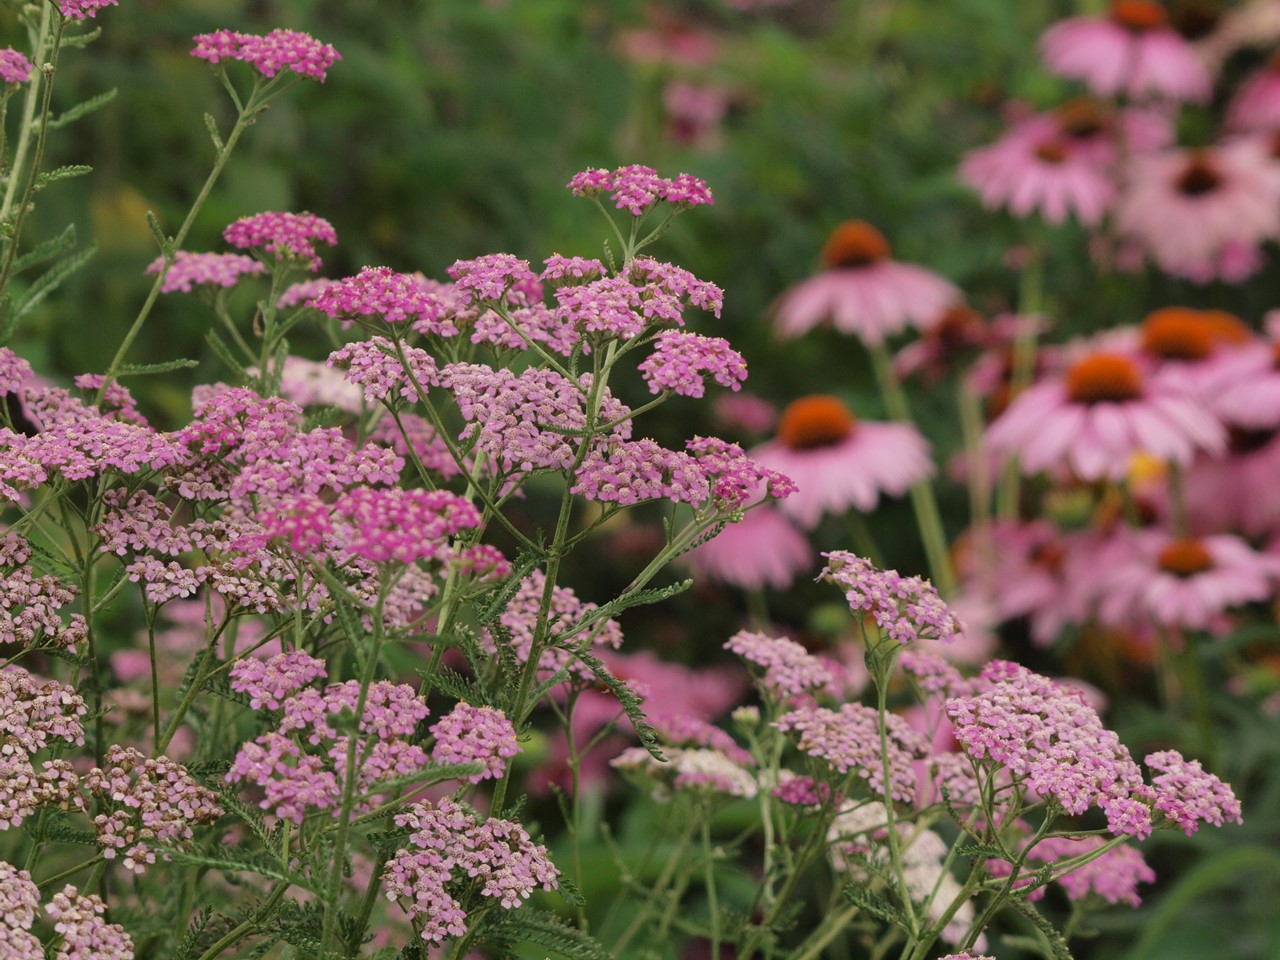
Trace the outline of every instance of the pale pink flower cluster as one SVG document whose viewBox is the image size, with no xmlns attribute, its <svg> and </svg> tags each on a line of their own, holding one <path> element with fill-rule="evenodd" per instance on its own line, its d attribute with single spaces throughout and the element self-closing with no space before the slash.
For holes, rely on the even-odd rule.
<svg viewBox="0 0 1280 960">
<path fill-rule="evenodd" d="M 591 377 L 585 373 L 576 383 L 551 370 L 530 367 L 517 374 L 506 368 L 494 368 L 481 364 L 449 364 L 441 370 L 440 383 L 453 394 L 460 413 L 467 425 L 458 439 L 474 443 L 506 473 L 525 473 L 540 469 L 565 469 L 573 464 L 576 445 L 573 434 L 587 429 L 586 401 Z M 618 422 L 609 433 L 596 438 L 597 444 L 627 439 L 630 433 L 629 409 L 605 390 L 598 415 L 602 423 Z"/>
<path fill-rule="evenodd" d="M 790 477 L 759 462 L 746 454 L 739 445 L 712 437 L 696 437 L 686 443 L 687 450 L 696 458 L 701 469 L 705 472 L 711 487 L 710 497 L 719 510 L 736 511 L 757 501 L 765 495 L 776 500 L 784 500 L 793 496 L 797 491 L 797 485 Z"/>
<path fill-rule="evenodd" d="M 502 776 L 510 759 L 519 753 L 515 728 L 502 710 L 487 706 L 476 706 L 460 701 L 453 710 L 430 728 L 436 740 L 432 750 L 432 759 L 441 765 L 481 762 L 485 769 L 468 778 L 470 783 L 478 783 L 485 779 L 496 779 Z"/>
<path fill-rule="evenodd" d="M 434 805 L 419 803 L 395 816 L 397 826 L 411 828 L 410 846 L 397 852 L 384 869 L 387 899 L 408 901 L 405 911 L 420 929 L 423 940 L 437 942 L 465 935 L 467 914 L 455 895 L 478 886 L 480 896 L 496 899 L 504 909 L 515 909 L 539 887 L 549 891 L 558 887 L 559 870 L 550 862 L 546 848 L 533 842 L 527 831 L 516 822 L 493 818 L 482 822 L 455 802 L 445 799 Z"/>
<path fill-rule="evenodd" d="M 164 756 L 149 758 L 133 748 L 114 744 L 108 748 L 106 756 L 107 767 L 90 770 L 81 780 L 82 787 L 97 798 L 97 809 L 111 811 L 96 814 L 94 821 L 104 858 L 113 859 L 122 852 L 124 868 L 140 875 L 157 860 L 151 847 L 152 841 L 169 846 L 194 840 L 193 825 L 213 822 L 224 814 L 216 793 L 198 784 L 184 766 Z"/>
<path fill-rule="evenodd" d="M 265 265 L 249 256 L 240 254 L 196 253 L 177 251 L 162 283 L 160 292 L 167 293 L 178 291 L 190 293 L 194 287 L 207 285 L 228 288 L 234 287 L 242 276 L 265 273 Z M 164 267 L 165 259 L 161 257 L 150 263 L 145 272 L 149 274 L 159 274 Z"/>
<path fill-rule="evenodd" d="M 225 228 L 223 235 L 227 243 L 239 249 L 260 250 L 278 259 L 295 261 L 313 271 L 319 268 L 321 262 L 315 247 L 316 242 L 334 246 L 338 242 L 336 232 L 330 223 L 317 215 L 306 212 L 298 213 L 269 211 L 239 219 Z"/>
<path fill-rule="evenodd" d="M 555 311 L 540 302 L 521 307 L 508 307 L 506 319 L 494 310 L 486 310 L 475 319 L 470 339 L 471 343 L 515 350 L 525 350 L 535 343 L 542 344 L 555 353 L 567 357 L 573 354 L 579 340 L 578 331 Z"/>
<path fill-rule="evenodd" d="M 775 638 L 762 633 L 742 630 L 728 640 L 723 647 L 750 663 L 763 668 L 762 686 L 772 695 L 786 700 L 827 686 L 833 679 L 830 670 L 798 643 L 787 638 Z"/>
<path fill-rule="evenodd" d="M 28 871 L 18 869 L 6 862 L 0 860 L 0 955 L 9 960 L 46 960 L 43 946 L 30 930 L 40 907 L 40 893 Z"/>
<path fill-rule="evenodd" d="M 314 306 L 312 302 L 331 286 L 340 282 L 329 278 L 313 278 L 292 284 L 283 291 L 277 300 L 277 307 L 281 309 L 290 309 L 296 307 L 309 307 Z"/>
<path fill-rule="evenodd" d="M 326 663 L 302 651 L 296 650 L 274 655 L 265 661 L 251 657 L 239 660 L 230 668 L 230 689 L 249 696 L 252 709 L 279 710 L 284 701 L 315 680 L 327 677 Z"/>
<path fill-rule="evenodd" d="M 418 274 L 398 273 L 385 266 L 363 267 L 356 276 L 328 282 L 307 305 L 325 314 L 347 322 L 376 317 L 387 323 L 410 322 L 419 333 L 455 336 L 458 331 L 452 318 L 464 308 L 464 303 L 445 285 L 434 283 Z"/>
<path fill-rule="evenodd" d="M 299 825 L 308 813 L 328 810 L 339 816 L 350 742 L 349 735 L 339 735 L 334 723 L 341 715 L 356 714 L 360 699 L 360 682 L 352 680 L 320 688 L 304 687 L 282 701 L 283 715 L 278 729 L 241 745 L 225 780 L 229 783 L 246 782 L 262 790 L 261 808 Z M 409 740 L 430 711 L 411 686 L 379 681 L 370 684 L 358 724 L 356 784 L 360 801 L 355 808 L 362 813 L 379 805 L 386 798 L 374 792 L 379 781 L 410 775 L 430 762 L 426 751 Z"/>
<path fill-rule="evenodd" d="M 904 578 L 895 571 L 877 569 L 868 561 L 846 551 L 823 553 L 829 562 L 818 578 L 841 588 L 852 611 L 869 614 L 886 636 L 905 644 L 923 638 L 952 642 L 962 631 L 962 626 L 938 595 L 932 584 L 918 577 Z"/>
<path fill-rule="evenodd" d="M 18 356 L 9 347 L 0 347 L 0 396 L 16 393 L 35 375 L 28 361 Z"/>
<path fill-rule="evenodd" d="M 993 660 L 980 673 L 987 686 L 980 694 L 948 700 L 945 707 L 957 740 L 969 756 L 1004 768 L 1040 796 L 1055 801 L 1066 812 L 1077 816 L 1093 806 L 1104 810 L 1111 833 L 1146 837 L 1151 831 L 1151 789 L 1144 784 L 1140 770 L 1116 735 L 1105 728 L 1097 714 L 1077 689 L 1064 686 L 1014 663 Z"/>
<path fill-rule="evenodd" d="M 712 194 L 704 181 L 683 172 L 674 179 L 662 178 L 651 168 L 640 165 L 628 165 L 611 171 L 602 168 L 585 170 L 573 176 L 566 187 L 576 196 L 594 197 L 606 193 L 614 201 L 616 209 L 625 210 L 637 218 L 649 211 L 656 203 L 664 201 L 678 207 L 689 207 L 714 203 Z"/>
<path fill-rule="evenodd" d="M 886 713 L 889 783 L 886 790 L 877 711 L 860 703 L 843 704 L 838 711 L 812 706 L 801 707 L 785 714 L 774 724 L 778 729 L 793 734 L 799 751 L 825 761 L 838 774 L 853 772 L 866 781 L 872 791 L 905 803 L 914 803 L 918 781 L 912 764 L 929 753 L 929 742 L 897 714 Z"/>
<path fill-rule="evenodd" d="M 401 362 L 396 352 L 395 344 L 383 337 L 375 336 L 368 340 L 350 343 L 330 354 L 327 364 L 342 371 L 348 381 L 363 388 L 364 397 L 370 402 L 385 402 L 394 407 L 402 401 L 413 403 L 420 398 L 419 390 L 438 383 L 438 369 L 434 358 L 422 348 L 405 345 L 401 347 L 408 369 Z"/>
<path fill-rule="evenodd" d="M 1095 895 L 1112 904 L 1125 903 L 1136 908 L 1142 902 L 1137 890 L 1138 883 L 1153 883 L 1157 876 L 1137 849 L 1126 844 L 1112 848 L 1098 857 L 1055 878 L 1071 901 L 1080 901 Z M 1028 860 L 1051 864 L 1088 854 L 1104 845 L 1108 841 L 1098 836 L 1077 837 L 1050 837 L 1042 840 L 1026 854 Z M 1012 866 L 1004 860 L 987 861 L 987 872 L 996 877 L 1008 877 Z M 1044 898 L 1044 886 L 1026 891 L 1027 900 L 1034 901 Z M 1030 883 L 1031 877 L 1025 877 L 1014 886 L 1021 887 Z"/>
<path fill-rule="evenodd" d="M 5 48 L 0 51 L 0 80 L 13 85 L 24 83 L 29 81 L 34 66 L 23 53 L 12 48 Z"/>
<path fill-rule="evenodd" d="M 657 334 L 654 352 L 639 365 L 639 369 L 651 392 L 655 394 L 667 391 L 684 396 L 698 398 L 704 396 L 706 379 L 710 378 L 720 385 L 737 391 L 747 376 L 747 365 L 741 354 L 732 349 L 728 341 L 722 338 L 707 337 L 689 332 L 670 330 Z"/>
<path fill-rule="evenodd" d="M 1151 782 L 1155 795 L 1154 809 L 1161 811 L 1191 836 L 1202 822 L 1220 826 L 1229 821 L 1242 824 L 1241 806 L 1230 787 L 1216 776 L 1205 771 L 1199 761 L 1189 761 L 1176 751 L 1168 750 L 1148 755 L 1144 761 L 1149 769 L 1156 772 Z"/>
<path fill-rule="evenodd" d="M 609 762 L 613 768 L 632 775 L 653 786 L 653 796 L 660 801 L 668 800 L 673 792 L 748 798 L 756 796 L 760 788 L 755 776 L 741 764 L 718 749 L 663 747 L 664 760 L 660 761 L 644 747 L 630 747 Z"/>
<path fill-rule="evenodd" d="M 667 450 L 648 438 L 637 441 L 618 441 L 603 449 L 593 449 L 579 466 L 571 492 L 594 502 L 630 505 L 653 499 L 664 499 L 696 505 L 706 500 L 710 492 L 707 478 L 694 456 L 683 452 Z"/>
<path fill-rule="evenodd" d="M 596 258 L 566 257 L 556 253 L 544 260 L 544 269 L 538 278 L 554 286 L 574 285 L 589 282 L 605 275 L 607 271 L 603 263 Z"/>
<path fill-rule="evenodd" d="M 28 564 L 32 555 L 28 543 L 20 534 L 11 531 L 0 537 L 0 644 L 17 644 L 25 648 L 36 646 L 52 646 L 72 649 L 87 635 L 86 619 L 80 614 L 72 614 L 66 624 L 58 611 L 76 598 L 77 590 L 51 575 L 38 575 Z"/>
<path fill-rule="evenodd" d="M 470 501 L 448 491 L 418 489 L 357 487 L 339 496 L 332 506 L 334 528 L 343 552 L 376 563 L 396 562 L 406 564 L 433 557 L 440 558 L 449 538 L 480 525 L 481 514 Z"/>
<path fill-rule="evenodd" d="M 81 895 L 73 885 L 67 885 L 62 891 L 56 893 L 45 907 L 45 912 L 54 922 L 54 931 L 62 937 L 62 942 L 54 956 L 54 960 L 133 960 L 135 955 L 132 940 L 121 925 L 108 923 L 102 918 L 107 909 L 105 903 L 96 895 Z"/>
<path fill-rule="evenodd" d="M 282 71 L 290 70 L 299 75 L 324 83 L 327 69 L 343 58 L 333 46 L 321 42 L 305 33 L 284 29 L 275 29 L 264 37 L 223 29 L 194 37 L 196 44 L 191 55 L 215 65 L 224 60 L 238 60 L 249 64 L 265 77 L 273 78 Z M 63 0 L 64 5 L 74 0 Z"/>
<path fill-rule="evenodd" d="M 749 752 L 737 744 L 730 734 L 704 720 L 682 713 L 664 713 L 649 716 L 650 720 L 662 743 L 675 747 L 699 747 L 708 748 L 721 753 L 740 766 L 745 767 L 754 765 L 754 760 Z"/>
</svg>

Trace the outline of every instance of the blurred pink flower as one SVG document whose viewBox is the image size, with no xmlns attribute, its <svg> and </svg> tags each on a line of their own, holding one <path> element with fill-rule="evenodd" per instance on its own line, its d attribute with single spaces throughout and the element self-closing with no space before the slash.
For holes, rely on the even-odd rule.
<svg viewBox="0 0 1280 960">
<path fill-rule="evenodd" d="M 910 423 L 877 423 L 857 420 L 840 399 L 829 395 L 812 395 L 793 402 L 781 415 L 776 438 L 752 450 L 751 456 L 763 465 L 787 474 L 797 484 L 797 491 L 778 505 L 779 509 L 807 529 L 815 528 L 824 513 L 840 514 L 852 506 L 865 513 L 874 510 L 881 494 L 900 497 L 915 483 L 933 472 L 928 443 Z"/>
<path fill-rule="evenodd" d="M 1127 561 L 1109 568 L 1098 605 L 1098 617 L 1105 626 L 1124 626 L 1148 617 L 1165 626 L 1219 632 L 1227 627 L 1223 614 L 1232 607 L 1270 599 L 1280 566 L 1276 559 L 1256 552 L 1241 538 L 1223 534 L 1194 538 L 1176 538 L 1164 530 L 1153 529 L 1120 533 L 1134 545 Z"/>
<path fill-rule="evenodd" d="M 730 106 L 729 92 L 721 86 L 696 84 L 683 80 L 673 80 L 662 89 L 662 101 L 666 116 L 666 131 L 669 138 L 679 144 L 699 149 L 709 149 L 718 146 L 721 126 Z"/>
<path fill-rule="evenodd" d="M 1280 435 L 1274 426 L 1269 429 L 1249 430 L 1234 428 L 1229 433 L 1228 455 L 1223 458 L 1200 457 L 1184 472 L 1182 493 L 1190 526 L 1194 531 L 1208 533 L 1235 531 L 1253 537 L 1267 536 L 1280 529 L 1280 485 L 1276 481 L 1280 474 Z"/>
<path fill-rule="evenodd" d="M 1068 467 L 1083 480 L 1123 479 L 1138 452 L 1186 467 L 1197 451 L 1221 452 L 1225 445 L 1225 432 L 1220 422 L 1183 389 L 1157 376 L 1145 376 L 1137 360 L 1118 353 L 1095 353 L 1077 360 L 1063 377 L 1038 382 L 1019 395 L 987 430 L 988 447 L 1008 459 L 1017 455 L 1022 472 L 1030 474 Z"/>
<path fill-rule="evenodd" d="M 1280 127 L 1280 53 L 1274 54 L 1264 66 L 1249 76 L 1242 84 L 1227 107 L 1227 125 L 1232 129 L 1242 131 L 1270 131 Z"/>
<path fill-rule="evenodd" d="M 823 247 L 822 260 L 826 270 L 791 287 L 777 300 L 775 324 L 781 337 L 796 337 L 828 321 L 840 332 L 856 336 L 869 346 L 877 346 L 887 337 L 910 325 L 922 328 L 937 320 L 948 306 L 961 300 L 961 292 L 946 279 L 922 267 L 890 260 L 891 248 L 879 230 L 864 221 L 847 221 L 835 229 Z"/>
<path fill-rule="evenodd" d="M 1040 45 L 1047 68 L 1060 75 L 1085 82 L 1093 92 L 1105 97 L 1123 95 L 1133 99 L 1152 96 L 1178 101 L 1208 102 L 1212 92 L 1212 78 L 1190 43 L 1169 26 L 1164 6 L 1154 0 L 1113 0 L 1107 16 L 1074 17 L 1055 24 L 1043 35 Z"/>
<path fill-rule="evenodd" d="M 748 510 L 740 522 L 728 524 L 718 535 L 688 553 L 684 558 L 696 574 L 749 590 L 760 589 L 767 585 L 779 590 L 788 588 L 800 573 L 812 567 L 816 553 L 805 536 L 771 504 L 763 504 Z"/>
<path fill-rule="evenodd" d="M 1238 142 L 1211 148 L 1170 151 L 1133 157 L 1116 210 L 1116 229 L 1121 235 L 1138 243 L 1160 270 L 1201 283 L 1217 279 L 1238 283 L 1262 266 L 1260 243 L 1280 233 L 1280 178 L 1268 157 L 1255 143 Z"/>
</svg>

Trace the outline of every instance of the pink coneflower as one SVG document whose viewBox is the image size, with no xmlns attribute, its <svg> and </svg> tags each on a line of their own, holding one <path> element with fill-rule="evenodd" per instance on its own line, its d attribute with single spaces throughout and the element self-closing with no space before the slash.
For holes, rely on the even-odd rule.
<svg viewBox="0 0 1280 960">
<path fill-rule="evenodd" d="M 779 509 L 808 529 L 816 526 L 824 513 L 840 514 L 852 506 L 865 513 L 874 509 L 881 493 L 893 496 L 903 495 L 914 483 L 930 475 L 933 469 L 927 442 L 909 423 L 876 423 L 857 420 L 842 401 L 831 395 L 812 395 L 793 402 L 781 415 L 776 439 L 758 447 L 750 454 L 762 465 L 786 472 L 795 482 L 799 490 L 778 504 Z"/>
<path fill-rule="evenodd" d="M 1077 360 L 1061 378 L 1035 384 L 1017 397 L 988 430 L 987 440 L 991 449 L 1006 457 L 1018 456 L 1023 473 L 1058 470 L 1068 467 L 1083 480 L 1122 479 L 1128 472 L 1134 455 L 1142 452 L 1164 461 L 1188 465 L 1197 451 L 1221 452 L 1225 444 L 1225 432 L 1220 422 L 1200 406 L 1190 394 L 1159 376 L 1146 377 L 1135 359 L 1116 353 L 1095 353 Z"/>
<path fill-rule="evenodd" d="M 796 337 L 828 321 L 840 332 L 857 336 L 868 346 L 878 346 L 887 337 L 911 325 L 922 328 L 939 317 L 948 306 L 961 300 L 961 292 L 947 280 L 924 268 L 891 260 L 891 247 L 882 234 L 865 221 L 847 221 L 836 228 L 823 246 L 821 258 L 826 270 L 793 286 L 780 297 L 776 309 L 776 328 L 783 337 Z"/>
<path fill-rule="evenodd" d="M 781 590 L 788 588 L 799 574 L 813 567 L 816 553 L 806 537 L 770 503 L 750 509 L 740 522 L 727 525 L 718 535 L 689 552 L 685 558 L 696 574 L 748 590 L 759 589 L 768 586 Z"/>
<path fill-rule="evenodd" d="M 1217 631 L 1227 626 L 1223 615 L 1230 608 L 1271 598 L 1278 569 L 1276 561 L 1254 551 L 1243 539 L 1229 535 L 1177 538 L 1162 530 L 1145 530 L 1126 534 L 1134 543 L 1128 561 L 1109 568 L 1098 607 L 1099 620 L 1105 625 L 1120 626 L 1131 624 L 1135 616 L 1149 618 L 1164 626 Z"/>
<path fill-rule="evenodd" d="M 1125 188 L 1116 206 L 1116 223 L 1119 234 L 1139 244 L 1161 270 L 1202 284 L 1218 278 L 1237 283 L 1261 267 L 1260 243 L 1280 232 L 1280 182 L 1265 153 L 1251 143 L 1236 143 L 1219 147 L 1157 153 L 1133 158 Z"/>
<path fill-rule="evenodd" d="M 1280 127 L 1280 50 L 1269 59 L 1263 67 L 1248 77 L 1230 103 L 1227 112 L 1227 123 L 1231 129 L 1243 131 L 1271 131 Z"/>
<path fill-rule="evenodd" d="M 1169 26 L 1167 13 L 1161 4 L 1148 0 L 1113 0 L 1107 17 L 1075 17 L 1053 25 L 1041 38 L 1041 50 L 1049 70 L 1068 78 L 1081 80 L 1100 96 L 1123 95 L 1133 99 L 1152 96 L 1178 101 L 1208 102 L 1212 92 L 1212 78 L 1189 42 Z"/>
<path fill-rule="evenodd" d="M 1280 426 L 1280 342 L 1271 340 L 1245 343 L 1226 353 L 1200 378 L 1205 403 L 1229 427 L 1249 431 L 1272 430 Z"/>
<path fill-rule="evenodd" d="M 1273 428 L 1252 430 L 1233 427 L 1229 432 L 1228 455 L 1222 459 L 1199 457 L 1183 476 L 1182 493 L 1189 524 L 1193 530 L 1205 532 L 1237 531 L 1252 537 L 1265 537 L 1280 529 L 1280 485 L 1275 481 L 1280 474 L 1280 432 Z"/>
</svg>

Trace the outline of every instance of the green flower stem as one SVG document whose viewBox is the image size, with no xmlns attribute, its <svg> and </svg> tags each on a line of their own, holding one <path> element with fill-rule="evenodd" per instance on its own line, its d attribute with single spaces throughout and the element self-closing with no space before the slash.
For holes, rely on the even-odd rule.
<svg viewBox="0 0 1280 960">
<path fill-rule="evenodd" d="M 323 900 L 325 907 L 321 941 L 321 952 L 328 951 L 335 932 L 338 909 L 338 901 L 353 810 L 355 804 L 358 775 L 357 751 L 359 744 L 358 725 L 364 714 L 368 696 L 376 671 L 384 631 L 383 609 L 390 587 L 389 578 L 384 576 L 373 611 L 372 620 L 373 629 L 360 680 L 360 690 L 353 713 L 357 727 L 348 736 L 342 803 L 338 820 L 337 834 L 332 854 L 333 862 Z"/>
<path fill-rule="evenodd" d="M 197 960 L 215 960 L 224 950 L 257 931 L 259 925 L 285 893 L 288 886 L 288 882 L 281 882 L 274 887 L 271 893 L 251 918 L 244 921 L 217 941 L 198 957 Z"/>
<path fill-rule="evenodd" d="M 43 880 L 39 881 L 38 885 L 42 890 L 50 888 L 85 869 L 96 866 L 105 860 L 102 855 L 98 855 L 88 860 L 80 863 Z"/>
<path fill-rule="evenodd" d="M 878 730 L 881 752 L 881 772 L 888 841 L 893 878 L 900 903 L 905 915 L 909 939 L 915 939 L 919 931 L 919 924 L 902 865 L 902 847 L 895 820 L 894 802 L 891 793 L 891 779 L 888 729 L 887 724 L 887 694 L 894 663 L 902 646 L 895 641 L 882 638 L 870 652 L 868 659 L 873 663 L 872 678 L 876 686 L 877 698 Z"/>
<path fill-rule="evenodd" d="M 225 619 L 211 635 L 204 651 L 196 674 L 169 722 L 154 747 L 153 753 L 157 756 L 163 753 L 177 731 L 196 697 L 211 674 L 217 642 L 230 622 Z"/>
<path fill-rule="evenodd" d="M 711 844 L 710 827 L 710 817 L 708 811 L 703 811 L 701 818 L 701 838 L 704 861 L 704 879 L 710 915 L 711 957 L 715 960 L 720 960 L 721 927 L 719 907 L 715 879 L 715 861 Z"/>
<path fill-rule="evenodd" d="M 991 501 L 992 493 L 988 464 L 982 445 L 983 419 L 979 398 L 963 377 L 957 385 L 957 403 L 965 452 L 970 506 L 970 520 L 978 561 L 977 566 L 985 580 L 993 569 L 994 559 L 994 547 L 992 535 Z"/>
<path fill-rule="evenodd" d="M 244 131 L 275 94 L 269 92 L 274 84 L 262 84 L 255 82 L 254 90 L 246 104 L 239 109 L 236 121 L 223 146 L 219 149 L 212 169 L 172 241 L 171 248 L 163 251 L 163 262 L 144 303 L 107 369 L 95 402 L 100 403 L 108 388 L 118 375 L 131 346 L 140 333 L 158 298 L 164 281 L 178 251 L 182 246 L 196 218 L 226 166 L 235 147 Z"/>
<path fill-rule="evenodd" d="M 1029 386 L 1034 376 L 1038 334 L 1034 324 L 1029 324 L 1014 340 L 1009 397 L 1012 402 Z M 1043 308 L 1043 266 L 1039 253 L 1032 250 L 1030 261 L 1022 272 L 1018 298 L 1018 314 L 1024 318 L 1039 315 Z M 1015 458 L 1004 467 L 998 498 L 998 515 L 1003 519 L 1017 519 L 1020 511 L 1020 469 Z"/>
<path fill-rule="evenodd" d="M 647 919 L 654 903 L 666 893 L 668 887 L 672 882 L 678 869 L 685 864 L 686 858 L 697 823 L 691 818 L 682 832 L 675 848 L 667 860 L 662 871 L 637 915 L 612 947 L 611 954 L 615 957 L 625 957 L 624 950 L 640 931 Z"/>
<path fill-rule="evenodd" d="M 1021 874 L 1022 868 L 1030 852 L 1049 831 L 1054 819 L 1053 815 L 1047 813 L 1031 839 L 1022 849 L 1012 864 L 1010 874 L 996 895 L 992 897 L 982 912 L 975 918 L 960 946 L 961 951 L 972 948 L 980 934 L 1008 898 Z"/>
<path fill-rule="evenodd" d="M 910 493 L 932 578 L 943 598 L 953 595 L 956 588 L 956 581 L 949 554 L 947 542 L 931 479 L 925 478 L 912 485 Z M 892 367 L 892 361 L 885 346 L 881 344 L 870 348 L 873 367 L 889 414 L 894 420 L 910 423 L 912 419 L 908 400 L 900 382 Z"/>
<path fill-rule="evenodd" d="M 791 960 L 810 960 L 820 956 L 822 951 L 841 933 L 859 912 L 859 906 L 855 904 L 847 907 L 839 913 L 829 913 L 792 956 Z M 719 955 L 712 953 L 713 958 Z"/>
<path fill-rule="evenodd" d="M 28 32 L 32 46 L 34 70 L 25 96 L 22 116 L 17 137 L 17 143 L 3 201 L 0 205 L 0 222 L 6 221 L 13 209 L 18 186 L 18 175 L 26 161 L 26 157 L 31 145 L 35 121 L 36 104 L 41 100 L 41 82 L 44 76 L 41 66 L 49 52 L 50 26 L 52 4 L 42 3 L 41 19 L 38 26 Z M 47 111 L 41 122 L 47 124 Z M 16 232 L 11 242 L 16 245 Z"/>
</svg>

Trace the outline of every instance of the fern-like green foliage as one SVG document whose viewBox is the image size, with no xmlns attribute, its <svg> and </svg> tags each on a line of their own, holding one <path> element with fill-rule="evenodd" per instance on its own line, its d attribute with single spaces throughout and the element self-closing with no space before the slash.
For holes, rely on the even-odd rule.
<svg viewBox="0 0 1280 960">
<path fill-rule="evenodd" d="M 530 943 L 567 960 L 613 960 L 612 955 L 601 943 L 582 931 L 566 923 L 554 914 L 528 906 L 515 910 L 490 913 L 476 939 L 482 941 L 491 941 L 498 947 L 508 949 L 516 943 Z"/>
<path fill-rule="evenodd" d="M 585 650 L 575 650 L 575 655 L 614 696 L 632 725 L 641 743 L 650 754 L 660 761 L 665 762 L 666 758 L 660 751 L 655 731 L 648 722 L 643 709 L 643 702 L 626 683 L 612 675 L 601 660 Z"/>
</svg>

